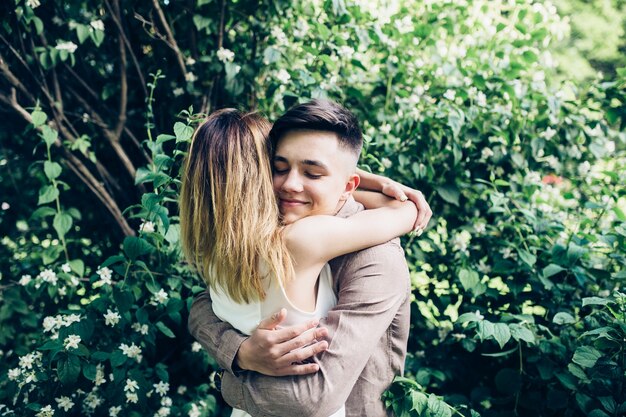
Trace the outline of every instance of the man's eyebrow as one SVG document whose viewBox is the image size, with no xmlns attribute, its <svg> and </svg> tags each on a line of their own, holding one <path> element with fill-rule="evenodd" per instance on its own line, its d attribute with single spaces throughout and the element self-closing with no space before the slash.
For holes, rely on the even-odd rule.
<svg viewBox="0 0 626 417">
<path fill-rule="evenodd" d="M 306 165 L 318 167 L 323 169 L 328 170 L 328 166 L 320 161 L 316 160 L 304 159 L 306 160 L 302 160 L 299 162 L 305 165 Z M 274 162 L 280 162 L 289 163 L 289 161 L 284 157 L 277 155 L 273 158 Z"/>
</svg>

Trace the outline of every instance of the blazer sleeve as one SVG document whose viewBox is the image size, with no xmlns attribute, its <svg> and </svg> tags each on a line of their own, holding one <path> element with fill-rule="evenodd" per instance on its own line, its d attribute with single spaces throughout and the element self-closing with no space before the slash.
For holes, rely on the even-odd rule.
<svg viewBox="0 0 626 417">
<path fill-rule="evenodd" d="M 197 295 L 193 302 L 188 320 L 188 328 L 190 333 L 217 362 L 220 367 L 232 374 L 234 360 L 241 344 L 247 337 L 241 334 L 228 323 L 221 321 L 213 312 L 211 299 L 208 289 Z"/>
<path fill-rule="evenodd" d="M 273 416 L 296 415 L 300 417 L 330 415 L 344 405 L 354 385 L 380 340 L 390 326 L 399 308 L 410 292 L 409 274 L 402 249 L 396 241 L 347 255 L 337 277 L 339 284 L 338 303 L 328 314 L 322 325 L 328 328 L 330 339 L 329 348 L 314 359 L 320 366 L 318 373 L 300 376 L 270 377 L 253 372 L 246 372 L 241 375 L 225 374 L 222 383 L 222 393 L 226 401 L 233 407 L 242 409 L 255 416 Z"/>
</svg>

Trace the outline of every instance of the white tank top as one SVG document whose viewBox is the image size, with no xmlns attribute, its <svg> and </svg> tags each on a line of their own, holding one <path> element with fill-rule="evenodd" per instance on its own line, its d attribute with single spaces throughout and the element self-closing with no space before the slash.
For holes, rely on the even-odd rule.
<svg viewBox="0 0 626 417">
<path fill-rule="evenodd" d="M 318 286 L 315 311 L 311 312 L 303 311 L 292 304 L 288 298 L 281 281 L 276 277 L 269 277 L 264 280 L 264 288 L 266 292 L 266 298 L 261 301 L 255 301 L 247 304 L 234 302 L 222 288 L 214 289 L 210 288 L 213 312 L 223 321 L 227 322 L 244 334 L 249 335 L 256 329 L 261 320 L 278 311 L 283 307 L 287 309 L 286 320 L 280 325 L 285 327 L 324 317 L 330 309 L 336 305 L 337 299 L 333 290 L 332 273 L 329 265 L 325 264 L 320 272 Z M 242 410 L 234 409 L 230 417 L 247 417 L 250 415 Z M 345 407 L 342 407 L 329 417 L 345 417 Z"/>
</svg>

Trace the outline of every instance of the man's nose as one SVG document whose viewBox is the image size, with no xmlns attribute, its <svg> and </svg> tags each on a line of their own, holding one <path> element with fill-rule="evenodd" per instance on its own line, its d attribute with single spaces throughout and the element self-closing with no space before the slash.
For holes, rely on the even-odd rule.
<svg viewBox="0 0 626 417">
<path fill-rule="evenodd" d="M 295 170 L 291 170 L 285 178 L 285 180 L 282 185 L 282 190 L 288 192 L 295 193 L 302 192 L 303 188 L 302 182 L 299 173 Z"/>
</svg>

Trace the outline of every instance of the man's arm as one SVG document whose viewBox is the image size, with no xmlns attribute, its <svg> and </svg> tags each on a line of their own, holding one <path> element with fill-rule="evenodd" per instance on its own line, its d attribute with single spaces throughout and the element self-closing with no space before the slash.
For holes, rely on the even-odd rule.
<svg viewBox="0 0 626 417">
<path fill-rule="evenodd" d="M 241 334 L 228 323 L 221 321 L 213 311 L 209 290 L 202 292 L 194 299 L 188 321 L 189 332 L 217 362 L 221 368 L 234 375 L 236 370 L 253 370 L 268 375 L 300 375 L 318 371 L 317 364 L 300 362 L 326 349 L 327 341 L 314 342 L 327 337 L 326 328 L 318 328 L 307 333 L 319 323 L 313 321 L 282 329 L 276 329 L 285 318 L 286 310 L 284 309 L 261 322 L 257 328 L 249 337 Z M 247 349 L 254 352 L 246 357 Z"/>
<path fill-rule="evenodd" d="M 399 307 L 409 294 L 409 283 L 408 272 L 402 249 L 398 244 L 389 243 L 350 255 L 341 271 L 338 304 L 328 314 L 321 324 L 328 329 L 331 339 L 327 350 L 314 358 L 320 369 L 316 374 L 275 378 L 252 372 L 245 373 L 238 377 L 225 374 L 222 383 L 222 393 L 226 401 L 234 407 L 243 409 L 253 415 L 270 415 L 329 416 L 344 404 L 370 356 L 389 327 Z"/>
<path fill-rule="evenodd" d="M 193 302 L 188 320 L 188 329 L 190 333 L 217 362 L 219 366 L 228 372 L 233 374 L 234 359 L 241 344 L 246 340 L 246 336 L 243 336 L 228 323 L 222 322 L 213 312 L 211 299 L 208 289 L 197 295 Z"/>
</svg>

